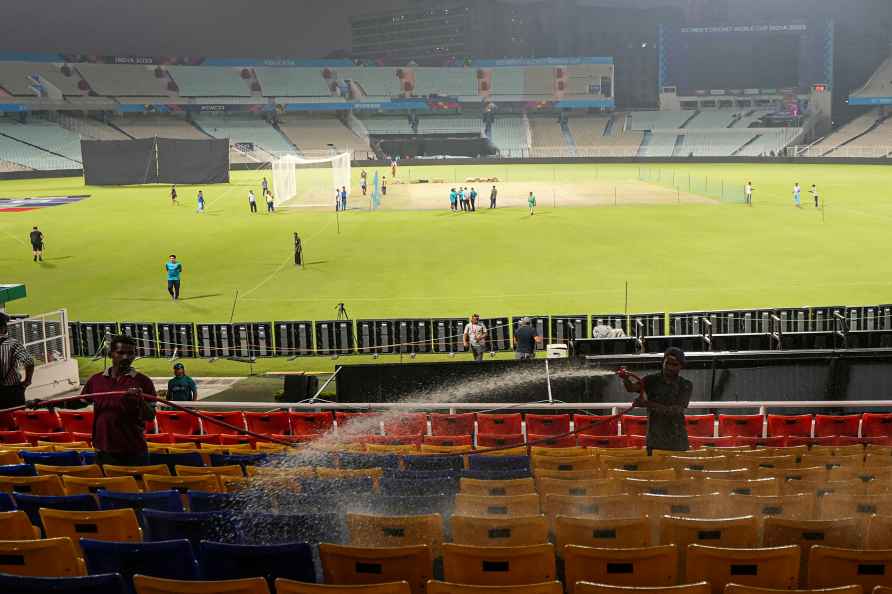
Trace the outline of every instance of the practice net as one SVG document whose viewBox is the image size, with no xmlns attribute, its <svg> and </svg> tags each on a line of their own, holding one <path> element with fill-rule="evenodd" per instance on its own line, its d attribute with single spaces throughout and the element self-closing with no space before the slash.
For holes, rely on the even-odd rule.
<svg viewBox="0 0 892 594">
<path fill-rule="evenodd" d="M 351 162 L 349 152 L 336 155 L 316 158 L 294 155 L 284 155 L 274 160 L 272 164 L 273 188 L 276 205 L 305 206 L 328 206 L 334 204 L 336 189 L 346 188 L 349 195 L 351 187 Z"/>
</svg>

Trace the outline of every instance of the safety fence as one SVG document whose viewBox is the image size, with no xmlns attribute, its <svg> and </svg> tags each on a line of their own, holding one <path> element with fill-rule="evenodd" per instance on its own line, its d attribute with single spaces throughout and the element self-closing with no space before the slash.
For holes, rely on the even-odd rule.
<svg viewBox="0 0 892 594">
<path fill-rule="evenodd" d="M 693 173 L 660 168 L 639 168 L 638 180 L 652 184 L 673 189 L 679 192 L 704 196 L 716 199 L 724 203 L 745 204 L 745 194 L 743 184 L 736 182 L 730 182 L 718 177 L 713 177 L 691 174 Z"/>
</svg>

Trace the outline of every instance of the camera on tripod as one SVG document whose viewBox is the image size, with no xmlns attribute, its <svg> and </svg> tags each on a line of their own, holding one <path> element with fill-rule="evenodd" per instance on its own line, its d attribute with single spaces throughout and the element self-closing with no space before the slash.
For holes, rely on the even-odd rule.
<svg viewBox="0 0 892 594">
<path fill-rule="evenodd" d="M 348 320 L 350 319 L 344 303 L 338 303 L 336 307 L 337 313 L 336 320 Z"/>
</svg>

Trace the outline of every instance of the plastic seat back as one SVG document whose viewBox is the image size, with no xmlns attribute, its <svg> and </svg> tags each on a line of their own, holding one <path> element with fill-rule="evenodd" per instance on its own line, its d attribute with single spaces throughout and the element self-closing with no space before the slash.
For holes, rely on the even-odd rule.
<svg viewBox="0 0 892 594">
<path fill-rule="evenodd" d="M 204 578 L 212 580 L 227 580 L 259 576 L 265 577 L 271 584 L 278 578 L 282 578 L 311 583 L 316 581 L 312 546 L 306 543 L 296 543 L 265 545 L 252 545 L 230 544 L 202 541 L 199 546 L 198 555 Z"/>
<path fill-rule="evenodd" d="M 346 517 L 351 546 L 372 547 L 427 545 L 435 558 L 442 555 L 441 549 L 444 538 L 444 530 L 442 516 L 438 514 L 403 516 L 388 516 L 348 513 Z"/>
<path fill-rule="evenodd" d="M 0 591 L 18 594 L 81 594 L 88 593 L 115 594 L 128 594 L 129 590 L 125 586 L 123 578 L 117 574 L 104 574 L 76 577 L 30 577 L 7 575 L 0 574 Z"/>
<path fill-rule="evenodd" d="M 343 586 L 316 584 L 297 582 L 280 578 L 275 581 L 276 594 L 411 594 L 411 589 L 409 583 L 404 581 L 354 586 Z M 428 585 L 427 593 L 431 594 L 431 584 L 436 583 L 431 581 Z"/>
<path fill-rule="evenodd" d="M 522 415 L 518 413 L 490 414 L 483 413 L 478 413 L 476 417 L 478 433 L 505 435 L 522 433 Z"/>
<path fill-rule="evenodd" d="M 483 517 L 454 514 L 450 520 L 450 524 L 453 543 L 477 546 L 523 546 L 547 543 L 549 530 L 547 519 L 544 515 L 508 517 L 487 516 Z"/>
<path fill-rule="evenodd" d="M 171 580 L 146 576 L 137 574 L 133 580 L 135 589 L 137 594 L 269 594 L 270 590 L 265 579 L 261 577 L 246 578 L 237 580 L 215 581 Z"/>
<path fill-rule="evenodd" d="M 423 413 L 403 413 L 394 417 L 386 416 L 383 421 L 383 426 L 385 435 L 392 436 L 420 436 L 427 433 L 427 416 Z"/>
<path fill-rule="evenodd" d="M 93 420 L 94 416 L 92 411 L 79 411 L 59 410 L 57 413 L 62 427 L 64 431 L 74 433 L 92 433 L 93 427 Z"/>
<path fill-rule="evenodd" d="M 826 415 L 816 414 L 814 424 L 814 434 L 815 438 L 829 436 L 852 436 L 857 437 L 861 418 L 860 414 L 848 415 Z"/>
<path fill-rule="evenodd" d="M 80 511 L 85 512 L 98 510 L 95 497 L 91 495 L 69 495 L 53 496 L 33 495 L 17 492 L 14 496 L 18 509 L 26 512 L 34 525 L 42 527 L 43 525 L 39 512 L 41 508 L 69 511 Z"/>
<path fill-rule="evenodd" d="M 769 414 L 767 417 L 767 434 L 769 437 L 776 436 L 788 437 L 786 436 L 810 437 L 812 429 L 813 419 L 812 415 L 787 415 Z"/>
<path fill-rule="evenodd" d="M 561 435 L 570 432 L 570 414 L 564 414 L 552 415 L 534 414 L 526 414 L 525 420 L 527 433 L 544 436 Z"/>
<path fill-rule="evenodd" d="M 131 509 L 124 509 L 97 511 L 70 511 L 41 508 L 39 512 L 45 533 L 48 538 L 59 537 L 68 537 L 72 539 L 78 551 L 80 538 L 89 538 L 97 540 L 104 540 L 137 542 L 142 540 L 142 532 L 139 527 L 135 512 Z"/>
<path fill-rule="evenodd" d="M 618 436 L 618 432 L 620 422 L 618 417 L 603 415 L 596 415 L 574 414 L 573 417 L 574 428 L 580 435 L 603 436 Z"/>
<path fill-rule="evenodd" d="M 449 543 L 444 545 L 444 578 L 448 581 L 463 584 L 501 586 L 520 585 L 545 582 L 554 580 L 556 575 L 556 565 L 553 545 L 547 544 L 507 547 L 482 547 Z"/>
<path fill-rule="evenodd" d="M 564 516 L 556 516 L 555 521 L 555 545 L 560 555 L 566 545 L 573 545 L 591 547 L 618 548 L 643 548 L 651 545 L 651 526 L 648 517 L 607 519 Z"/>
<path fill-rule="evenodd" d="M 121 492 L 136 492 L 140 491 L 139 487 L 135 479 L 131 476 L 94 478 L 95 477 L 82 477 L 63 475 L 62 478 L 65 491 L 67 495 L 86 494 L 94 494 L 102 490 Z"/>
<path fill-rule="evenodd" d="M 83 565 L 80 561 L 73 542 L 70 538 L 48 538 L 39 540 L 0 541 L 0 574 L 9 574 L 22 576 L 59 577 L 69 577 L 86 575 Z"/>
<path fill-rule="evenodd" d="M 530 467 L 530 460 L 528 456 L 486 456 L 474 455 L 468 457 L 468 462 L 469 470 L 490 471 L 524 470 L 529 471 Z"/>
<path fill-rule="evenodd" d="M 221 435 L 241 435 L 239 431 L 215 422 L 214 420 L 223 422 L 241 429 L 245 429 L 245 420 L 242 411 L 229 411 L 223 412 L 205 411 L 201 411 L 206 418 L 202 419 L 204 433 L 210 435 L 220 434 Z"/>
<path fill-rule="evenodd" d="M 41 433 L 47 433 L 61 431 L 62 427 L 60 420 L 55 411 L 39 409 L 41 410 L 20 410 L 14 412 L 15 423 L 19 430 L 28 432 Z"/>
<path fill-rule="evenodd" d="M 289 416 L 291 431 L 293 435 L 297 436 L 322 434 L 332 430 L 334 426 L 334 418 L 330 412 L 309 413 L 299 412 L 290 412 Z"/>
<path fill-rule="evenodd" d="M 146 491 L 159 491 L 176 490 L 183 494 L 193 490 L 211 492 L 222 492 L 222 487 L 218 475 L 179 476 L 172 476 L 152 475 L 146 474 L 144 478 L 145 487 Z"/>
<path fill-rule="evenodd" d="M 499 480 L 485 480 L 462 477 L 460 480 L 460 492 L 474 495 L 495 496 L 504 496 L 536 493 L 536 482 L 532 477 L 526 478 Z"/>
<path fill-rule="evenodd" d="M 892 586 L 892 550 L 879 550 L 869 551 L 856 549 L 837 548 L 817 545 L 810 548 L 809 556 L 808 587 L 813 588 L 829 588 L 857 584 L 863 587 L 865 592 L 872 592 L 876 586 Z"/>
<path fill-rule="evenodd" d="M 319 548 L 325 583 L 339 585 L 360 585 L 401 581 L 408 581 L 413 594 L 425 594 L 425 585 L 432 575 L 432 561 L 430 548 L 424 545 L 400 547 L 373 548 L 346 546 L 322 543 Z"/>
<path fill-rule="evenodd" d="M 475 424 L 475 417 L 474 413 L 451 414 L 431 413 L 430 417 L 431 429 L 431 435 L 438 436 L 473 435 Z"/>
<path fill-rule="evenodd" d="M 758 438 L 763 436 L 765 418 L 762 414 L 746 415 L 740 415 L 720 414 L 718 418 L 718 426 L 719 436 L 750 437 Z"/>
<path fill-rule="evenodd" d="M 28 540 L 39 539 L 41 536 L 40 529 L 33 525 L 25 512 L 20 510 L 12 511 L 0 512 L 0 540 Z"/>
<path fill-rule="evenodd" d="M 679 575 L 683 581 L 684 576 L 687 546 L 694 543 L 710 546 L 747 548 L 759 546 L 759 529 L 757 518 L 752 516 L 712 519 L 663 516 L 659 520 L 659 536 L 661 544 L 675 544 L 679 550 Z"/>
<path fill-rule="evenodd" d="M 37 474 L 33 465 L 29 463 L 17 463 L 15 464 L 9 464 L 0 466 L 0 480 L 4 477 L 36 476 Z"/>
<path fill-rule="evenodd" d="M 218 512 L 169 512 L 151 509 L 143 509 L 146 531 L 145 535 L 147 541 L 159 541 L 188 539 L 196 550 L 201 540 L 215 541 L 220 539 L 224 527 L 228 525 L 228 519 L 226 514 Z"/>
<path fill-rule="evenodd" d="M 540 501 L 537 494 L 529 494 L 509 496 L 482 496 L 459 493 L 455 498 L 455 513 L 464 515 L 481 516 L 495 515 L 500 516 L 523 516 L 538 515 L 540 511 Z"/>
<path fill-rule="evenodd" d="M 688 581 L 706 581 L 712 586 L 712 594 L 722 594 L 726 585 L 730 583 L 786 590 L 794 589 L 799 582 L 799 551 L 797 546 L 744 549 L 711 547 L 693 544 L 687 550 L 686 573 Z"/>
<path fill-rule="evenodd" d="M 244 417 L 248 429 L 257 433 L 269 435 L 284 435 L 290 433 L 290 422 L 288 412 L 284 411 L 276 411 L 274 412 L 245 412 Z"/>
<path fill-rule="evenodd" d="M 175 579 L 195 579 L 199 577 L 199 567 L 188 540 L 175 540 L 159 542 L 115 542 L 83 538 L 80 543 L 89 574 L 104 573 L 117 573 L 122 575 L 129 584 L 134 574 L 149 574 L 156 577 Z"/>
<path fill-rule="evenodd" d="M 583 581 L 604 584 L 627 586 L 668 586 L 677 584 L 677 548 L 673 545 L 656 546 L 640 548 L 595 548 L 571 545 L 564 547 L 563 554 L 565 573 L 564 580 L 568 593 L 574 594 L 577 582 Z"/>
<path fill-rule="evenodd" d="M 705 582 L 700 582 L 693 584 L 684 584 L 675 586 L 655 587 L 651 587 L 615 586 L 603 584 L 596 584 L 589 582 L 581 582 L 576 585 L 576 594 L 642 594 L 644 591 L 648 594 L 711 594 L 711 588 L 709 584 Z M 781 594 L 779 591 L 774 594 Z M 843 593 L 846 594 L 856 594 L 854 593 Z"/>
<path fill-rule="evenodd" d="M 797 545 L 801 550 L 800 568 L 801 572 L 801 582 L 805 583 L 808 573 L 809 560 L 808 551 L 814 545 L 821 545 L 844 548 L 858 548 L 862 538 L 862 525 L 860 520 L 856 518 L 840 518 L 832 520 L 800 520 L 784 518 L 772 517 L 765 519 L 763 529 L 763 542 L 765 546 Z"/>
<path fill-rule="evenodd" d="M 160 410 L 156 412 L 156 420 L 158 427 L 159 433 L 182 434 L 196 434 L 199 430 L 199 421 L 198 417 L 184 412 Z"/>
</svg>

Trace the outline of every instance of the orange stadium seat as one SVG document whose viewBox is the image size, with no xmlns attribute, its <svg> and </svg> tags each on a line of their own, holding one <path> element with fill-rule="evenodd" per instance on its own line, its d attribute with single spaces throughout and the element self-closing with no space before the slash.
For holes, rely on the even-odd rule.
<svg viewBox="0 0 892 594">
<path fill-rule="evenodd" d="M 576 584 L 576 594 L 711 594 L 711 586 L 706 582 L 700 582 L 692 584 L 685 584 L 661 587 L 649 587 L 617 586 L 602 584 L 596 584 L 588 582 L 580 582 Z M 842 593 L 845 594 L 857 594 L 855 593 Z"/>
<path fill-rule="evenodd" d="M 214 420 L 223 422 L 241 429 L 245 429 L 245 421 L 243 411 L 227 411 L 223 412 L 207 411 L 201 411 L 205 418 L 202 421 L 204 433 L 211 435 L 217 434 L 226 435 L 240 435 L 239 431 L 214 422 Z"/>
<path fill-rule="evenodd" d="M 20 576 L 49 577 L 71 577 L 87 575 L 83 560 L 79 558 L 78 553 L 71 538 L 49 538 L 38 540 L 0 540 L 0 572 Z"/>
<path fill-rule="evenodd" d="M 570 414 L 565 414 L 547 415 L 530 413 L 525 416 L 526 430 L 527 434 L 533 434 L 542 436 L 559 435 L 570 432 Z"/>
<path fill-rule="evenodd" d="M 564 448 L 575 447 L 577 444 L 577 439 L 575 435 L 558 436 L 544 435 L 529 433 L 528 432 L 527 437 L 529 444 L 535 444 L 535 447 L 560 448 Z"/>
<path fill-rule="evenodd" d="M 417 437 L 427 433 L 427 416 L 423 413 L 403 413 L 395 417 L 385 417 L 383 421 L 383 426 L 385 435 L 390 436 L 406 436 Z"/>
<path fill-rule="evenodd" d="M 258 412 L 250 412 L 246 411 L 244 415 L 246 423 L 248 429 L 256 433 L 271 435 L 279 434 L 286 435 L 290 433 L 290 424 L 288 412 L 284 411 Z"/>
<path fill-rule="evenodd" d="M 504 517 L 492 516 L 466 516 L 455 513 L 450 520 L 452 543 L 479 546 L 522 546 L 548 543 L 549 528 L 545 515 Z"/>
<path fill-rule="evenodd" d="M 765 418 L 762 414 L 748 415 L 738 415 L 720 414 L 718 418 L 718 426 L 719 436 L 747 437 L 760 438 L 763 434 L 763 427 Z"/>
<path fill-rule="evenodd" d="M 867 438 L 877 437 L 882 438 L 887 438 L 892 437 L 892 413 L 865 413 L 862 415 L 861 434 L 862 437 Z"/>
<path fill-rule="evenodd" d="M 513 434 L 501 433 L 495 434 L 479 432 L 477 435 L 477 445 L 482 448 L 489 447 L 522 446 L 525 444 L 524 433 L 519 433 Z"/>
<path fill-rule="evenodd" d="M 57 413 L 63 430 L 69 432 L 74 433 L 91 434 L 93 422 L 93 411 L 77 411 L 59 410 Z"/>
<path fill-rule="evenodd" d="M 256 577 L 231 580 L 212 581 L 176 580 L 146 576 L 137 574 L 133 576 L 133 582 L 136 594 L 269 594 L 269 588 L 266 579 L 262 577 Z"/>
<path fill-rule="evenodd" d="M 12 511 L 0 512 L 0 540 L 26 540 L 41 539 L 41 534 L 40 528 L 33 526 L 26 512 L 18 510 Z"/>
<path fill-rule="evenodd" d="M 836 548 L 828 546 L 817 545 L 810 548 L 809 555 L 808 588 L 824 588 L 839 587 L 854 584 L 862 586 L 865 592 L 872 592 L 876 586 L 892 587 L 892 550 L 871 550 Z"/>
<path fill-rule="evenodd" d="M 48 433 L 62 431 L 62 426 L 60 420 L 55 411 L 39 409 L 40 410 L 20 410 L 14 412 L 14 418 L 17 428 L 22 431 L 37 433 Z"/>
<path fill-rule="evenodd" d="M 474 413 L 449 414 L 437 413 L 430 413 L 431 435 L 436 436 L 474 435 L 475 417 Z"/>
<path fill-rule="evenodd" d="M 194 434 L 199 433 L 199 422 L 198 417 L 184 412 L 160 410 L 156 412 L 156 422 L 158 427 L 159 433 Z"/>
<path fill-rule="evenodd" d="M 555 533 L 555 544 L 559 553 L 568 545 L 575 545 L 589 547 L 620 548 L 643 548 L 651 545 L 651 524 L 647 515 L 635 518 L 595 518 L 573 517 L 559 515 L 554 519 Z"/>
<path fill-rule="evenodd" d="M 513 594 L 522 592 L 524 594 L 563 594 L 563 588 L 560 582 L 554 581 L 537 584 L 525 584 L 518 586 L 480 586 L 437 581 L 428 581 L 427 594 Z M 363 594 L 361 591 L 355 594 Z M 370 594 L 379 594 L 375 592 Z"/>
<path fill-rule="evenodd" d="M 635 435 L 642 436 L 646 435 L 647 429 L 647 417 L 642 415 L 627 415 L 622 417 L 621 425 L 622 433 L 626 435 Z"/>
<path fill-rule="evenodd" d="M 288 412 L 290 424 L 290 433 L 296 436 L 323 434 L 333 429 L 334 425 L 334 416 L 329 412 L 310 413 L 304 412 Z"/>
<path fill-rule="evenodd" d="M 399 547 L 357 547 L 323 543 L 318 546 L 325 583 L 339 585 L 361 585 L 405 581 L 409 583 L 413 594 L 425 594 L 425 585 L 432 575 L 432 558 L 430 548 L 423 545 Z"/>
<path fill-rule="evenodd" d="M 279 578 L 275 582 L 276 594 L 411 594 L 411 589 L 409 583 L 404 581 L 376 584 L 345 586 L 305 583 Z M 429 581 L 427 588 L 427 594 L 438 594 L 433 585 L 441 582 Z M 441 594 L 461 594 L 465 591 L 447 589 L 438 591 Z M 542 594 L 552 594 L 550 591 Z"/>
<path fill-rule="evenodd" d="M 578 581 L 612 585 L 642 587 L 672 586 L 677 584 L 678 553 L 675 545 L 656 546 L 637 548 L 598 548 L 570 545 L 564 547 L 562 554 L 564 561 L 564 581 L 568 594 L 575 594 Z"/>
<path fill-rule="evenodd" d="M 835 436 L 858 436 L 861 415 L 856 414 L 850 415 L 826 415 L 816 414 L 814 424 L 814 437 Z"/>
<path fill-rule="evenodd" d="M 447 543 L 444 547 L 444 578 L 448 581 L 457 583 L 486 586 L 515 586 L 552 581 L 556 578 L 556 564 L 553 544 L 544 544 L 521 546 L 476 546 Z"/>
<path fill-rule="evenodd" d="M 473 438 L 471 434 L 465 434 L 463 435 L 441 435 L 423 436 L 423 444 L 426 445 L 451 447 L 460 446 L 471 446 L 473 443 Z"/>
<path fill-rule="evenodd" d="M 813 419 L 811 415 L 787 415 L 769 414 L 767 417 L 767 435 L 786 437 L 790 436 L 807 437 L 811 436 Z"/>
<path fill-rule="evenodd" d="M 489 413 L 478 413 L 476 416 L 478 431 L 479 434 L 502 435 L 513 435 L 522 434 L 522 415 L 517 413 L 493 414 Z"/>
<path fill-rule="evenodd" d="M 434 558 L 441 557 L 444 538 L 444 529 L 442 517 L 438 514 L 399 516 L 389 516 L 349 513 L 345 516 L 350 539 L 350 545 L 360 547 L 401 547 L 419 545 L 427 545 L 430 549 Z"/>
<path fill-rule="evenodd" d="M 599 415 L 573 414 L 574 429 L 580 435 L 605 436 L 618 436 L 619 430 L 619 418 L 615 416 Z"/>
<path fill-rule="evenodd" d="M 726 585 L 730 583 L 779 589 L 794 589 L 799 582 L 800 566 L 800 553 L 798 547 L 792 546 L 747 549 L 714 547 L 692 544 L 688 546 L 686 566 L 686 579 L 690 582 L 706 581 L 712 586 L 712 594 L 722 594 Z"/>
<path fill-rule="evenodd" d="M 711 437 L 715 436 L 715 416 L 711 414 L 703 415 L 685 415 L 685 425 L 689 436 L 696 437 Z"/>
</svg>

